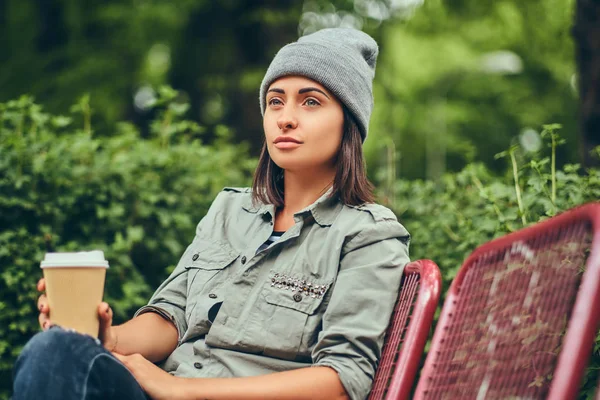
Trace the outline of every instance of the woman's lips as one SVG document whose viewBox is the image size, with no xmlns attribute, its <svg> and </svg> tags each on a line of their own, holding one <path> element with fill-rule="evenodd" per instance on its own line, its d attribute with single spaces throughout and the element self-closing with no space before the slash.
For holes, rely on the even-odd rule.
<svg viewBox="0 0 600 400">
<path fill-rule="evenodd" d="M 293 149 L 299 147 L 302 143 L 301 141 L 297 139 L 290 136 L 282 135 L 281 135 L 274 140 L 274 146 L 279 149 Z"/>
<path fill-rule="evenodd" d="M 301 143 L 290 141 L 282 141 L 274 143 L 274 146 L 279 149 L 294 149 L 300 146 L 302 144 Z"/>
</svg>

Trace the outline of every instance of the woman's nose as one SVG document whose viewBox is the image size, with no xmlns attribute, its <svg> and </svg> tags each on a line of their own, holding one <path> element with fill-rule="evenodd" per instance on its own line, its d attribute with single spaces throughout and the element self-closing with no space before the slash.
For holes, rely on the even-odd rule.
<svg viewBox="0 0 600 400">
<path fill-rule="evenodd" d="M 279 118 L 277 121 L 277 124 L 280 130 L 284 131 L 292 129 L 294 129 L 298 126 L 298 122 L 296 118 L 289 112 L 284 112 Z"/>
</svg>

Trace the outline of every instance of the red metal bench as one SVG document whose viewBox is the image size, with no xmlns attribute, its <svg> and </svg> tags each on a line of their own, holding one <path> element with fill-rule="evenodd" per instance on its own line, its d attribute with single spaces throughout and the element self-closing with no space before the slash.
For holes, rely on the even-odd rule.
<svg viewBox="0 0 600 400">
<path fill-rule="evenodd" d="M 377 370 L 369 400 L 392 399 L 403 399 L 408 397 L 413 386 L 423 352 L 438 303 L 441 287 L 441 278 L 439 270 L 436 264 L 429 260 L 419 260 L 410 263 L 405 267 L 403 280 L 396 305 L 386 335 L 381 360 Z"/>
<path fill-rule="evenodd" d="M 522 398 L 575 399 L 591 352 L 598 326 L 600 311 L 600 204 L 588 204 L 483 245 L 474 251 L 460 269 L 449 290 L 415 394 L 415 399 L 479 399 Z"/>
</svg>

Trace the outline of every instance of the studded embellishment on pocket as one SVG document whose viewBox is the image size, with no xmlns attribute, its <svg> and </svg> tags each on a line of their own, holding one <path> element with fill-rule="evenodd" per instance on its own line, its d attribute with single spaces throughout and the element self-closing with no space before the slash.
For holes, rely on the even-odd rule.
<svg viewBox="0 0 600 400">
<path fill-rule="evenodd" d="M 270 279 L 272 287 L 276 287 L 280 289 L 301 293 L 307 296 L 320 299 L 326 292 L 330 284 L 324 285 L 317 285 L 302 279 L 293 278 L 283 274 L 275 273 Z"/>
</svg>

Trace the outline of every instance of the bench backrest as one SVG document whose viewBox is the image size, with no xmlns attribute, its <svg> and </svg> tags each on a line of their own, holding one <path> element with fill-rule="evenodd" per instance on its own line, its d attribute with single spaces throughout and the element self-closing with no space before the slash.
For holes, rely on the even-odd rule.
<svg viewBox="0 0 600 400">
<path fill-rule="evenodd" d="M 449 290 L 415 394 L 415 399 L 457 399 L 536 398 L 569 399 L 575 398 L 590 354 L 597 330 L 600 305 L 600 204 L 588 204 L 483 245 L 474 251 L 460 269 Z"/>
<path fill-rule="evenodd" d="M 405 268 L 404 275 L 396 304 L 386 335 L 380 363 L 377 370 L 369 400 L 392 399 L 404 399 L 408 397 L 413 386 L 438 303 L 441 289 L 441 278 L 439 270 L 436 264 L 429 260 L 420 260 L 409 263 Z"/>
</svg>

